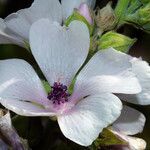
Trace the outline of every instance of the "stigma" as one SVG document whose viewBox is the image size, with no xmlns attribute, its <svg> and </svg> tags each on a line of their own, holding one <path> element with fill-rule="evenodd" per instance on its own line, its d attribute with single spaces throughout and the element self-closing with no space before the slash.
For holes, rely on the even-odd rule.
<svg viewBox="0 0 150 150">
<path fill-rule="evenodd" d="M 51 86 L 52 89 L 50 93 L 49 93 L 47 98 L 51 101 L 52 101 L 53 104 L 60 105 L 65 103 L 68 102 L 68 97 L 71 95 L 69 95 L 67 86 L 62 84 L 58 82 L 54 82 L 53 86 Z"/>
</svg>

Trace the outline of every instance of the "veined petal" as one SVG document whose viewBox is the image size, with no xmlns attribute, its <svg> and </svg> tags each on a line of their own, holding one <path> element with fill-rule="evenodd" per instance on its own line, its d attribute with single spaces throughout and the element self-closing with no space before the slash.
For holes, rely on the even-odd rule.
<svg viewBox="0 0 150 150">
<path fill-rule="evenodd" d="M 87 56 L 89 48 L 90 40 L 89 36 L 89 32 L 85 24 L 78 21 L 73 21 L 67 29 L 67 27 L 63 27 L 58 24 L 55 22 L 51 23 L 48 19 L 41 19 L 32 25 L 30 35 L 30 43 L 32 52 L 34 56 L 45 76 L 51 85 L 55 82 L 60 82 L 64 84 L 65 85 L 69 85 L 71 81 L 77 72 L 78 70 L 84 62 Z"/>
<path fill-rule="evenodd" d="M 121 93 L 133 93 L 131 94 L 139 93 L 141 90 L 138 80 L 133 73 L 131 69 L 130 57 L 127 55 L 110 48 L 110 49 L 104 51 L 100 51 L 96 54 L 93 57 L 81 71 L 77 77 L 77 79 L 75 84 L 74 93 L 79 93 L 85 94 L 82 96 L 87 96 L 87 94 L 97 94 L 102 92 Z M 81 91 L 83 92 L 78 92 Z"/>
<path fill-rule="evenodd" d="M 31 6 L 30 8 L 23 9 L 18 11 L 18 12 L 11 14 L 7 17 L 5 18 L 5 22 L 8 28 L 16 34 L 17 34 L 25 40 L 28 41 L 29 39 L 29 31 L 32 24 L 36 21 L 42 18 L 47 18 L 51 20 L 52 21 L 56 21 L 60 23 L 62 22 L 62 10 L 61 5 L 59 1 L 60 0 L 35 0 Z"/>
<path fill-rule="evenodd" d="M 0 94 L 1 102 L 5 99 L 7 104 L 7 99 L 12 101 L 12 103 L 14 102 L 13 100 L 22 101 L 28 101 L 40 104 L 41 105 L 47 105 L 48 103 L 47 95 L 42 86 L 42 84 L 39 78 L 33 69 L 28 63 L 23 60 L 15 59 L 12 59 L 8 60 L 4 60 L 0 61 L 0 75 L 1 73 L 0 82 Z"/>
<path fill-rule="evenodd" d="M 81 145 L 86 146 L 91 145 L 92 143 L 98 136 L 101 131 L 110 124 L 114 122 L 119 116 L 121 112 L 122 105 L 121 102 L 115 95 L 111 94 L 102 94 L 100 95 L 96 95 L 90 96 L 84 99 L 83 99 L 79 102 L 68 112 L 60 116 L 58 116 L 58 122 L 61 130 L 66 137 L 71 140 Z"/>
<path fill-rule="evenodd" d="M 134 76 L 126 76 L 128 77 L 118 76 L 105 75 L 103 76 L 96 76 L 91 78 L 87 80 L 85 80 L 81 82 L 77 85 L 75 86 L 74 91 L 72 95 L 73 99 L 77 99 L 76 100 L 84 97 L 90 95 L 98 94 L 107 92 L 110 93 L 134 93 L 139 91 L 140 93 L 141 89 L 137 80 Z"/>
<path fill-rule="evenodd" d="M 149 64 L 145 61 L 139 60 L 141 59 L 133 58 L 132 63 L 132 69 L 135 74 L 136 74 L 140 84 L 142 88 L 142 90 L 139 94 L 131 95 L 119 95 L 119 96 L 121 99 L 131 103 L 143 105 L 149 105 L 150 103 L 150 68 Z"/>
<path fill-rule="evenodd" d="M 10 43 L 22 46 L 23 48 L 25 46 L 23 40 L 23 39 L 18 36 L 14 34 L 12 34 L 9 32 L 3 19 L 0 18 L 0 44 L 10 44 Z"/>
<path fill-rule="evenodd" d="M 114 122 L 112 128 L 113 126 L 113 130 L 123 133 L 127 135 L 134 135 L 138 133 L 142 132 L 145 124 L 146 119 L 144 115 L 138 111 L 130 107 L 126 106 L 124 106 L 121 114 L 119 118 Z"/>
<path fill-rule="evenodd" d="M 68 18 L 73 12 L 73 11 L 75 8 L 79 8 L 79 6 L 83 3 L 84 3 L 88 4 L 89 7 L 94 8 L 96 1 L 97 0 L 61 0 L 63 11 L 63 16 L 64 20 Z"/>
</svg>

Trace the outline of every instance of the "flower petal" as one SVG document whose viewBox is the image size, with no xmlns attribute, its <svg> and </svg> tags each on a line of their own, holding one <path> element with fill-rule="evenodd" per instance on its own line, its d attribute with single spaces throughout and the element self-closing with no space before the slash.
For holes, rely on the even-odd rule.
<svg viewBox="0 0 150 150">
<path fill-rule="evenodd" d="M 77 77 L 76 84 L 75 82 L 74 94 L 76 93 L 82 93 L 80 92 L 78 91 L 82 91 L 83 96 L 87 96 L 87 94 L 94 94 L 102 92 L 121 93 L 133 94 L 137 93 L 141 91 L 141 88 L 137 79 L 133 73 L 132 74 L 131 68 L 130 57 L 127 55 L 110 48 L 110 49 L 104 51 L 100 51 L 96 54 L 94 56 L 81 71 Z"/>
<path fill-rule="evenodd" d="M 111 130 L 112 132 L 118 136 L 123 140 L 125 140 L 125 142 L 127 142 L 129 146 L 129 149 L 132 150 L 145 150 L 146 148 L 146 143 L 143 139 L 130 136 L 128 136 L 120 132 L 117 132 L 113 130 Z"/>
<path fill-rule="evenodd" d="M 97 138 L 99 134 L 103 129 L 116 120 L 119 116 L 121 112 L 122 105 L 121 102 L 115 95 L 111 94 L 102 94 L 100 95 L 96 95 L 90 96 L 84 99 L 83 99 L 74 106 L 70 111 L 65 114 L 61 115 L 63 116 L 58 116 L 58 122 L 61 130 L 66 137 L 71 140 L 81 145 L 86 146 L 91 145 L 93 141 Z"/>
<path fill-rule="evenodd" d="M 139 94 L 131 95 L 119 95 L 121 99 L 131 103 L 143 105 L 149 105 L 150 103 L 150 83 L 149 85 L 150 81 L 150 67 L 148 63 L 139 59 L 134 58 L 132 61 L 132 68 L 134 73 L 136 74 L 140 84 L 142 88 L 142 90 Z"/>
<path fill-rule="evenodd" d="M 48 109 L 46 109 L 43 107 L 37 104 L 27 101 L 23 101 L 15 99 L 6 99 L 4 100 L 0 98 L 0 103 L 8 109 L 14 112 L 19 115 L 24 116 L 55 116 L 55 112 Z"/>
<path fill-rule="evenodd" d="M 130 148 L 133 150 L 145 150 L 146 148 L 146 143 L 143 139 L 134 137 L 126 136 L 127 139 L 129 143 Z"/>
<path fill-rule="evenodd" d="M 138 111 L 127 106 L 124 106 L 120 117 L 114 122 L 113 126 L 113 130 L 118 131 L 127 135 L 134 135 L 138 133 L 142 132 L 145 124 L 146 119 L 144 115 Z"/>
<path fill-rule="evenodd" d="M 18 11 L 18 12 L 11 14 L 7 17 L 5 18 L 5 22 L 8 28 L 15 33 L 19 35 L 23 38 L 28 41 L 29 37 L 29 31 L 32 24 L 36 21 L 42 18 L 47 18 L 53 21 L 56 21 L 60 23 L 62 22 L 62 11 L 61 6 L 59 0 L 35 0 L 31 6 L 30 8 L 23 9 Z"/>
<path fill-rule="evenodd" d="M 0 44 L 10 44 L 11 43 L 22 46 L 23 48 L 25 46 L 23 40 L 21 38 L 14 34 L 10 34 L 10 33 L 7 29 L 6 25 L 3 19 L 0 18 Z"/>
<path fill-rule="evenodd" d="M 42 19 L 33 24 L 31 28 L 30 37 L 30 43 L 32 52 L 34 56 L 45 76 L 51 85 L 55 82 L 60 82 L 66 85 L 69 85 L 72 79 L 75 75 L 85 60 L 87 56 L 89 47 L 90 40 L 89 37 L 89 32 L 85 24 L 78 21 L 73 21 L 68 28 L 66 27 L 62 27 L 58 24 L 56 22 L 52 23 L 47 19 Z"/>
<path fill-rule="evenodd" d="M 89 4 L 88 5 L 89 7 L 94 8 L 96 1 L 97 0 L 63 0 L 61 1 L 63 10 L 63 16 L 64 20 L 68 18 L 72 13 L 74 9 L 75 8 L 79 8 L 79 6 L 83 3 Z"/>
<path fill-rule="evenodd" d="M 4 60 L 0 61 L 0 75 L 1 73 L 0 82 L 0 96 L 1 100 L 13 99 L 12 100 L 12 104 L 13 102 L 13 100 L 29 101 L 41 104 L 41 105 L 45 105 L 48 103 L 47 96 L 47 95 L 42 86 L 42 84 L 39 78 L 31 66 L 26 62 L 22 60 L 16 59 L 11 59 L 9 60 Z"/>
<path fill-rule="evenodd" d="M 2 140 L 6 142 L 8 145 L 12 147 L 12 149 L 17 150 L 17 149 L 19 150 L 23 150 L 24 148 L 23 144 L 19 136 L 16 131 L 12 125 L 10 116 L 10 112 L 5 110 L 0 109 L 0 131 Z M 1 146 L 2 143 L 0 143 L 0 150 L 3 150 Z"/>
</svg>

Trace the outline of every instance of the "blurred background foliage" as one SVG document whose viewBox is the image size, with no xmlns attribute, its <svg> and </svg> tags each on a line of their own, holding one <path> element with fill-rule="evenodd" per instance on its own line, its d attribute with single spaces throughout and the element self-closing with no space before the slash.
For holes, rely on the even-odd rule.
<svg viewBox="0 0 150 150">
<path fill-rule="evenodd" d="M 21 136 L 28 139 L 30 144 L 32 148 L 36 150 L 41 149 L 45 150 L 52 149 L 60 150 L 66 149 L 64 150 L 74 149 L 74 150 L 81 149 L 85 149 L 69 141 L 69 143 L 64 137 L 58 129 L 59 129 L 57 123 L 51 121 L 46 118 L 42 119 L 43 124 L 49 124 L 45 130 L 46 131 L 42 131 L 41 118 L 32 118 L 20 117 L 19 122 L 18 121 L 15 116 L 13 120 L 14 125 L 18 131 Z M 141 57 L 145 60 L 149 62 L 150 62 L 150 34 L 144 32 L 129 25 L 125 25 L 119 29 L 118 32 L 119 33 L 126 35 L 132 38 L 137 38 L 137 42 L 134 45 L 130 50 L 130 54 L 134 56 Z M 4 59 L 13 58 L 19 58 L 24 59 L 30 63 L 35 64 L 35 62 L 31 54 L 26 50 L 20 47 L 12 45 L 0 45 L 0 60 Z M 0 0 L 0 18 L 4 18 L 11 13 L 23 8 L 29 7 L 31 5 L 32 1 L 33 0 Z M 131 105 L 135 108 L 144 113 L 147 119 L 145 128 L 143 133 L 137 136 L 141 137 L 146 140 L 146 141 L 148 145 L 146 150 L 150 150 L 150 106 L 143 106 Z M 97 0 L 97 5 L 101 8 L 105 6 L 108 2 L 108 0 Z M 62 141 L 68 142 L 67 149 L 64 145 Z M 117 0 L 113 0 L 113 5 L 115 6 Z M 53 126 L 53 129 L 57 126 L 56 130 L 55 130 L 51 130 Z M 38 124 L 38 128 L 34 128 L 35 124 L 37 126 Z M 43 137 L 42 139 L 42 135 L 46 136 L 45 138 Z M 27 134 L 26 129 L 28 129 L 28 133 Z M 57 135 L 54 138 L 53 135 Z M 57 140 L 60 139 L 62 140 Z M 54 144 L 49 144 L 52 143 Z M 42 146 L 44 145 L 45 147 Z"/>
</svg>

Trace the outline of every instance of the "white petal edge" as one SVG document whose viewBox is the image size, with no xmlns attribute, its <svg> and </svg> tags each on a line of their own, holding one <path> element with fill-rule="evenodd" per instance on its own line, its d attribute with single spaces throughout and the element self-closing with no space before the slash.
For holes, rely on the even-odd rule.
<svg viewBox="0 0 150 150">
<path fill-rule="evenodd" d="M 116 95 L 104 93 L 106 94 L 96 95 L 90 96 L 84 99 L 77 103 L 77 105 L 68 112 L 60 116 L 58 116 L 58 122 L 61 130 L 64 135 L 69 139 L 75 142 L 80 145 L 87 146 L 91 145 L 93 141 L 97 138 L 100 132 L 106 127 L 115 121 L 119 116 L 121 112 L 122 106 L 121 101 L 115 96 Z"/>
<path fill-rule="evenodd" d="M 84 62 L 88 54 L 90 42 L 89 32 L 87 27 L 84 23 L 77 21 L 73 21 L 69 26 L 69 27 L 60 26 L 59 24 L 55 22 L 51 22 L 47 19 L 41 19 L 32 25 L 30 32 L 30 42 L 31 50 L 36 60 L 44 74 L 47 79 L 52 86 L 54 82 L 60 82 L 66 85 L 69 85 L 77 72 Z"/>
<path fill-rule="evenodd" d="M 34 70 L 31 65 L 26 62 L 26 61 L 18 59 L 10 59 L 6 60 L 1 60 L 0 63 L 0 75 L 1 73 L 0 82 L 0 98 L 3 100 L 12 99 L 12 101 L 15 100 L 29 101 L 41 104 L 42 105 L 47 105 L 48 103 L 47 95 L 45 91 L 39 78 Z"/>
<path fill-rule="evenodd" d="M 0 98 L 0 103 L 7 108 L 7 109 L 12 111 L 19 115 L 24 116 L 54 116 L 56 115 L 55 112 L 52 111 L 48 109 L 46 109 L 43 107 L 37 104 L 29 102 L 19 100 L 15 100 L 11 99 L 12 100 L 7 99 L 6 101 L 6 99 L 4 100 Z"/>
<path fill-rule="evenodd" d="M 123 110 L 122 108 L 122 112 L 119 118 L 114 122 L 112 126 L 113 130 L 118 131 L 127 135 L 134 135 L 138 133 L 141 133 L 143 130 L 145 123 L 146 119 L 144 115 L 138 111 L 130 107 L 124 105 Z"/>
<path fill-rule="evenodd" d="M 78 91 L 83 91 L 82 95 L 86 97 L 88 93 L 91 94 L 95 94 L 103 92 L 120 93 L 131 94 L 135 94 L 141 92 L 141 87 L 135 75 L 132 71 L 132 66 L 130 60 L 130 56 L 127 55 L 123 53 L 119 52 L 112 48 L 106 50 L 97 52 L 85 66 L 81 71 L 77 77 L 74 89 L 74 93 L 78 93 Z"/>
<path fill-rule="evenodd" d="M 0 44 L 13 44 L 18 45 L 22 47 L 25 47 L 25 45 L 22 38 L 21 38 L 14 34 L 12 34 L 9 32 L 3 19 L 0 18 Z"/>
<path fill-rule="evenodd" d="M 135 58 L 133 58 L 132 61 L 132 69 L 135 74 L 136 74 L 140 84 L 142 88 L 142 90 L 139 94 L 131 95 L 119 95 L 119 96 L 121 99 L 131 103 L 142 105 L 149 105 L 150 103 L 150 68 L 149 64 L 145 61 Z"/>
<path fill-rule="evenodd" d="M 4 19 L 5 22 L 7 27 L 8 28 L 16 34 L 17 34 L 21 37 L 26 41 L 30 40 L 29 39 L 29 31 L 32 24 L 36 21 L 43 18 L 47 18 L 51 20 L 52 21 L 56 21 L 60 23 L 62 23 L 62 10 L 61 5 L 59 1 L 60 0 L 34 0 L 34 1 L 31 6 L 31 7 L 24 9 L 19 10 L 18 12 L 14 13 L 11 14 Z"/>
<path fill-rule="evenodd" d="M 79 7 L 82 3 L 86 3 L 89 7 L 94 8 L 96 1 L 97 0 L 61 0 L 63 11 L 63 18 L 64 20 L 68 18 L 73 12 L 73 11 L 75 8 L 79 8 Z"/>
</svg>

